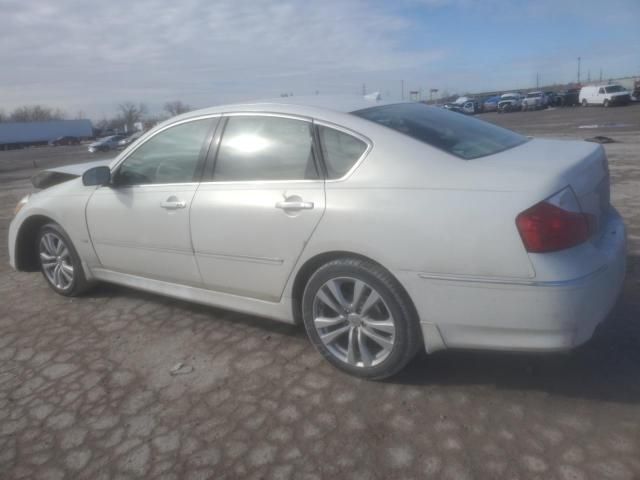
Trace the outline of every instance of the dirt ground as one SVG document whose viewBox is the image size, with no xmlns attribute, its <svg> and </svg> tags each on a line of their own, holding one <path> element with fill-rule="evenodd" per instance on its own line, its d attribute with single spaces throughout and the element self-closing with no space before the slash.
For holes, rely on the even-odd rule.
<svg viewBox="0 0 640 480">
<path fill-rule="evenodd" d="M 336 478 L 363 479 L 640 479 L 640 105 L 621 108 L 579 108 L 505 114 L 484 114 L 482 118 L 533 136 L 584 138 L 605 134 L 616 142 L 606 145 L 612 176 L 612 200 L 629 227 L 629 266 L 624 291 L 609 319 L 588 344 L 571 353 L 544 355 L 451 351 L 417 357 L 403 373 L 385 382 L 367 382 L 338 373 L 313 350 L 302 329 L 232 312 L 199 306 L 104 284 L 82 298 L 68 299 L 55 295 L 38 273 L 13 273 L 7 263 L 7 230 L 16 201 L 29 190 L 28 177 L 42 167 L 99 158 L 86 153 L 86 146 L 30 149 L 0 153 L 0 479 L 122 478 L 195 479 L 305 479 Z M 185 374 L 172 376 L 169 371 L 179 362 L 187 366 Z"/>
</svg>

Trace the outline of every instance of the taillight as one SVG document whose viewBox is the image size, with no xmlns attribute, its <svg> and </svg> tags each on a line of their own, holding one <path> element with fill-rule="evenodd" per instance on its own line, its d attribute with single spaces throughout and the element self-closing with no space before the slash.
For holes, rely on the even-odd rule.
<svg viewBox="0 0 640 480">
<path fill-rule="evenodd" d="M 519 214 L 515 221 L 526 250 L 533 253 L 546 253 L 565 249 L 575 246 L 589 239 L 594 222 L 590 215 L 581 212 L 576 198 L 571 189 L 567 188 L 546 200 L 539 203 Z"/>
</svg>

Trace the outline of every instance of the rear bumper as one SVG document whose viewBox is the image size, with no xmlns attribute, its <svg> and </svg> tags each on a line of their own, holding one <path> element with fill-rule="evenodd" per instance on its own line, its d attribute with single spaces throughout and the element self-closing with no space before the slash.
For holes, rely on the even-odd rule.
<svg viewBox="0 0 640 480">
<path fill-rule="evenodd" d="M 407 275 L 401 278 L 416 306 L 421 320 L 427 350 L 431 352 L 443 348 L 465 348 L 502 350 L 547 351 L 566 350 L 580 345 L 590 339 L 596 328 L 606 317 L 615 304 L 623 284 L 626 264 L 626 241 L 624 224 L 617 212 L 613 211 L 604 234 L 596 246 L 603 262 L 595 269 L 582 277 L 552 281 L 521 280 L 449 277 L 420 273 L 411 278 Z"/>
</svg>

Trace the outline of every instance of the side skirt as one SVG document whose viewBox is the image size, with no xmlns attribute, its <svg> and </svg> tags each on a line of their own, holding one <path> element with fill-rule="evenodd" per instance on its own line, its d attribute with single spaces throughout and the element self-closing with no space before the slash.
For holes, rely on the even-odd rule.
<svg viewBox="0 0 640 480">
<path fill-rule="evenodd" d="M 169 282 L 146 278 L 99 268 L 94 268 L 90 271 L 95 279 L 161 295 L 215 307 L 222 308 L 268 318 L 286 323 L 294 324 L 291 306 L 283 301 L 276 303 L 208 290 L 203 288 L 182 285 Z"/>
</svg>

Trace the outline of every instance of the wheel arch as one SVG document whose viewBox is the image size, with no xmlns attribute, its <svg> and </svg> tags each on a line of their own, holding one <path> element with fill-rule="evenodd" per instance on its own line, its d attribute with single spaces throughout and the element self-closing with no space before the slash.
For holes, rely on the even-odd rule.
<svg viewBox="0 0 640 480">
<path fill-rule="evenodd" d="M 15 239 L 15 264 L 17 270 L 30 272 L 39 271 L 40 267 L 35 243 L 37 239 L 38 232 L 42 226 L 48 223 L 56 223 L 53 219 L 45 215 L 39 214 L 35 214 L 30 216 L 22 222 Z"/>
<path fill-rule="evenodd" d="M 397 283 L 403 294 L 415 318 L 419 323 L 420 319 L 413 301 L 409 295 L 406 289 L 393 273 L 389 269 L 379 262 L 367 256 L 353 252 L 344 250 L 335 250 L 321 253 L 307 259 L 301 267 L 297 270 L 292 287 L 291 294 L 292 316 L 296 324 L 302 324 L 302 298 L 304 290 L 310 278 L 316 270 L 325 264 L 340 258 L 354 258 L 370 262 L 387 271 Z"/>
</svg>

